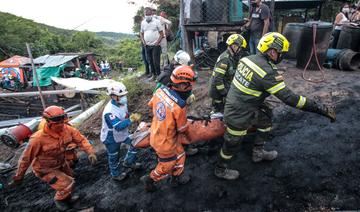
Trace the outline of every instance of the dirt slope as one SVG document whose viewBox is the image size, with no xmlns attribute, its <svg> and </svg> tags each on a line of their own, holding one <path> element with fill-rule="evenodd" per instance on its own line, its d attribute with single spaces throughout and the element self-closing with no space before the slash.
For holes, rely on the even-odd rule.
<svg viewBox="0 0 360 212">
<path fill-rule="evenodd" d="M 299 94 L 310 96 L 320 96 L 321 100 L 336 103 L 337 109 L 337 122 L 331 123 L 325 118 L 315 114 L 307 113 L 293 109 L 281 103 L 275 98 L 270 99 L 270 103 L 274 105 L 274 129 L 271 138 L 267 144 L 267 149 L 276 149 L 279 153 L 279 158 L 272 162 L 255 164 L 250 161 L 251 135 L 239 149 L 239 153 L 233 162 L 233 167 L 239 169 L 241 175 L 240 179 L 230 182 L 217 179 L 213 174 L 213 170 L 221 140 L 215 141 L 210 145 L 200 145 L 200 154 L 187 158 L 186 169 L 192 176 L 191 184 L 176 188 L 172 188 L 166 182 L 159 184 L 160 190 L 150 194 L 144 191 L 139 179 L 144 174 L 149 172 L 156 162 L 156 157 L 150 149 L 141 151 L 139 159 L 146 164 L 146 170 L 133 173 L 122 183 L 115 183 L 109 178 L 106 155 L 103 151 L 99 156 L 100 162 L 97 166 L 91 167 L 85 157 L 81 158 L 80 163 L 76 169 L 76 192 L 81 195 L 80 203 L 83 208 L 94 207 L 95 211 L 282 211 L 310 211 L 353 210 L 360 209 L 360 138 L 359 134 L 360 126 L 360 83 L 360 73 L 327 70 L 326 75 L 327 82 L 316 84 L 306 82 L 300 78 L 300 70 L 289 68 L 285 72 L 286 84 Z M 28 174 L 25 179 L 23 185 L 12 189 L 4 189 L 0 195 L 0 211 L 45 211 L 54 210 L 52 199 L 54 192 L 32 174 Z M 209 111 L 209 101 L 206 96 L 207 73 L 201 73 L 199 86 L 195 91 L 199 101 L 193 105 L 191 113 L 195 115 L 202 115 Z M 282 67 L 292 67 L 294 63 L 284 63 Z M 2 176 L 0 181 L 4 182 L 9 178 Z"/>
</svg>

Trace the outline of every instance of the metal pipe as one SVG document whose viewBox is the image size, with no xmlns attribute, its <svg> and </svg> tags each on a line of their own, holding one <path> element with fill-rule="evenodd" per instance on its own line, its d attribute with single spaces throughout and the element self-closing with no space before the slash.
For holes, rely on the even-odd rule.
<svg viewBox="0 0 360 212">
<path fill-rule="evenodd" d="M 101 94 L 102 92 L 94 90 L 80 91 L 69 89 L 65 89 L 67 90 L 58 90 L 42 91 L 42 94 L 50 95 L 51 94 L 62 94 L 70 92 L 74 92 L 78 93 L 81 92 L 89 94 Z M 9 93 L 2 93 L 1 92 L 0 97 L 22 97 L 31 96 L 35 96 L 39 95 L 39 92 L 37 91 L 33 91 L 35 92 L 27 92 Z"/>
</svg>

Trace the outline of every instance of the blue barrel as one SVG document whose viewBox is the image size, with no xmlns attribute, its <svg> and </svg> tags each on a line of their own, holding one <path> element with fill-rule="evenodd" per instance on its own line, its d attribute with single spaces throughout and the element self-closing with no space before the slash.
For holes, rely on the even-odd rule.
<svg viewBox="0 0 360 212">
<path fill-rule="evenodd" d="M 243 20 L 243 12 L 242 1 L 240 0 L 229 0 L 229 21 L 232 22 L 239 22 Z"/>
</svg>

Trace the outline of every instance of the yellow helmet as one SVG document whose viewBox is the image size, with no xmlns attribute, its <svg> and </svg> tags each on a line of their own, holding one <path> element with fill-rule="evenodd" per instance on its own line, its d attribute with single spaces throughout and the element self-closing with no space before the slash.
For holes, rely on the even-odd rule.
<svg viewBox="0 0 360 212">
<path fill-rule="evenodd" d="M 260 40 L 257 46 L 257 48 L 261 53 L 265 53 L 268 49 L 272 48 L 277 50 L 277 52 L 281 53 L 288 52 L 290 43 L 289 42 L 286 38 L 286 37 L 279 33 L 275 32 L 270 32 L 266 34 L 260 39 Z"/>
<path fill-rule="evenodd" d="M 242 48 L 246 48 L 247 44 L 246 40 L 239 34 L 233 34 L 229 36 L 226 42 L 227 45 L 229 46 L 233 44 L 236 44 L 242 47 Z"/>
</svg>

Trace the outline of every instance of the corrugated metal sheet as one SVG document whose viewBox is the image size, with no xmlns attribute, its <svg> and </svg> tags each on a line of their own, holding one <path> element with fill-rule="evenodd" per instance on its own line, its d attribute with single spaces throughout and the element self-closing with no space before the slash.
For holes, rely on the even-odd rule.
<svg viewBox="0 0 360 212">
<path fill-rule="evenodd" d="M 60 65 L 64 64 L 79 56 L 80 55 L 46 55 L 39 57 L 34 60 L 34 63 L 37 64 L 45 64 L 41 66 L 45 68 L 48 67 L 56 67 Z"/>
</svg>

